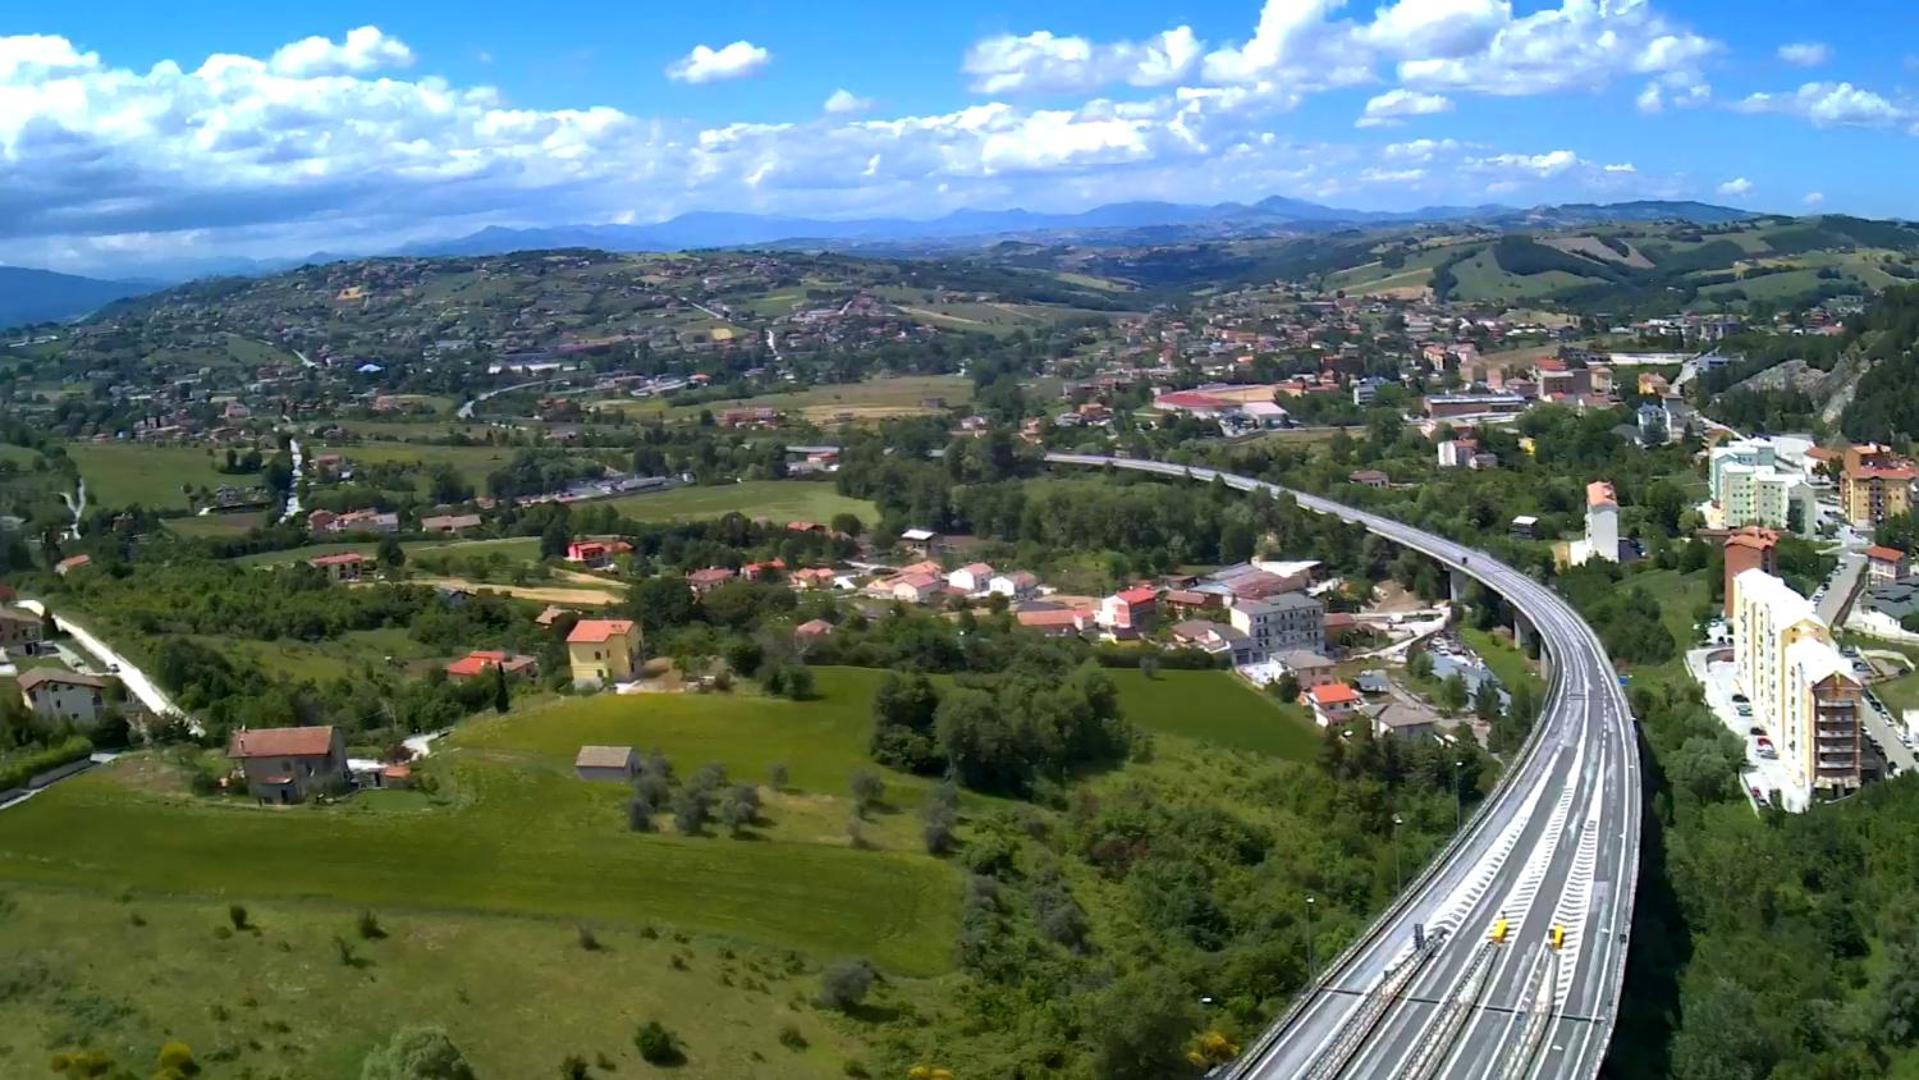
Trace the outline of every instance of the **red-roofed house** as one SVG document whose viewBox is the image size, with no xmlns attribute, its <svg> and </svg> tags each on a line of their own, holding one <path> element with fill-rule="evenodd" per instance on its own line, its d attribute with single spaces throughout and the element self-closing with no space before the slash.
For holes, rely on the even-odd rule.
<svg viewBox="0 0 1919 1080">
<path fill-rule="evenodd" d="M 344 738 L 338 728 L 325 726 L 241 730 L 232 734 L 227 757 L 238 762 L 251 794 L 262 801 L 285 804 L 303 801 L 312 791 L 346 784 L 346 755 Z"/>
<path fill-rule="evenodd" d="M 474 650 L 463 657 L 447 664 L 445 668 L 448 681 L 458 683 L 465 682 L 483 675 L 491 668 L 500 667 L 508 677 L 531 678 L 538 674 L 538 661 L 536 657 L 509 653 L 498 650 Z"/>
<path fill-rule="evenodd" d="M 639 636 L 633 621 L 620 619 L 584 619 L 575 624 L 567 639 L 570 665 L 575 685 L 588 686 L 632 681 L 638 666 Z"/>
<path fill-rule="evenodd" d="M 1888 546 L 1876 545 L 1866 550 L 1868 585 L 1891 584 L 1905 577 L 1909 571 L 1909 562 L 1906 552 Z"/>
<path fill-rule="evenodd" d="M 604 568 L 610 565 L 614 556 L 632 551 L 630 544 L 622 540 L 588 540 L 576 541 L 569 544 L 566 557 L 567 561 L 581 564 L 591 568 Z"/>
<path fill-rule="evenodd" d="M 805 590 L 832 589 L 837 574 L 833 569 L 826 567 L 816 567 L 812 568 L 803 568 L 788 575 L 788 581 L 795 588 Z"/>
<path fill-rule="evenodd" d="M 1102 599 L 1097 618 L 1098 625 L 1111 631 L 1137 633 L 1143 630 L 1152 620 L 1156 612 L 1158 593 L 1151 586 L 1136 586 Z"/>
<path fill-rule="evenodd" d="M 1067 636 L 1077 634 L 1085 630 L 1090 623 L 1087 612 L 1066 608 L 1045 608 L 1018 611 L 1015 617 L 1021 626 L 1038 631 L 1048 636 Z"/>
<path fill-rule="evenodd" d="M 896 600 L 909 603 L 921 603 L 926 601 L 939 591 L 943 583 L 941 578 L 936 573 L 920 572 L 902 573 L 889 581 L 886 586 L 887 594 Z"/>
<path fill-rule="evenodd" d="M 832 635 L 836 629 L 833 624 L 823 619 L 816 618 L 805 621 L 795 627 L 794 634 L 795 638 L 803 644 L 823 639 Z"/>
<path fill-rule="evenodd" d="M 775 558 L 769 561 L 747 563 L 740 569 L 740 576 L 747 580 L 770 580 L 785 572 L 786 564 L 783 559 Z"/>
<path fill-rule="evenodd" d="M 1331 682 L 1312 687 L 1301 695 L 1312 708 L 1316 722 L 1322 729 L 1343 723 L 1351 718 L 1361 701 L 1360 695 L 1349 685 L 1343 682 Z"/>
<path fill-rule="evenodd" d="M 695 593 L 705 593 L 734 579 L 736 572 L 730 568 L 720 567 L 709 567 L 687 574 L 687 582 Z"/>
<path fill-rule="evenodd" d="M 370 560 L 365 555 L 355 552 L 344 552 L 333 554 L 318 556 L 308 560 L 308 565 L 323 571 L 331 582 L 351 582 L 360 580 L 365 566 Z"/>
</svg>

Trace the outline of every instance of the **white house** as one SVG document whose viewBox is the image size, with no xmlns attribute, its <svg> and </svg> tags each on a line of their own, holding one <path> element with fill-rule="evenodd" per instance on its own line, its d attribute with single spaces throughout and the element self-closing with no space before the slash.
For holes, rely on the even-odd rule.
<svg viewBox="0 0 1919 1080">
<path fill-rule="evenodd" d="M 994 594 L 1003 595 L 1013 600 L 1027 599 L 1037 591 L 1039 582 L 1035 575 L 1026 571 L 1013 571 L 994 575 L 988 583 L 988 591 Z"/>
<path fill-rule="evenodd" d="M 986 591 L 994 575 L 994 570 L 990 565 L 983 563 L 972 563 L 955 570 L 947 575 L 946 580 L 948 585 L 965 593 L 972 594 Z"/>
</svg>

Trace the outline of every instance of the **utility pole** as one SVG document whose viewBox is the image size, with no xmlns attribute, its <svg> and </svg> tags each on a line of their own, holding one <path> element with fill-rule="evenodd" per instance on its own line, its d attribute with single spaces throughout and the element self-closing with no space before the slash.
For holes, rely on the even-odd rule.
<svg viewBox="0 0 1919 1080">
<path fill-rule="evenodd" d="M 1403 874 L 1401 866 L 1400 849 L 1398 840 L 1400 827 L 1403 823 L 1403 817 L 1396 812 L 1392 819 L 1393 828 L 1392 841 L 1396 882 L 1396 892 L 1403 890 Z"/>
<path fill-rule="evenodd" d="M 1317 982 L 1317 970 L 1313 926 L 1313 914 L 1316 898 L 1311 895 L 1307 895 L 1306 903 L 1307 933 L 1306 937 L 1309 965 L 1309 986 Z"/>
<path fill-rule="evenodd" d="M 1463 828 L 1463 792 L 1460 782 L 1460 773 L 1464 764 L 1463 760 L 1456 760 L 1453 781 L 1456 799 L 1456 831 Z"/>
</svg>

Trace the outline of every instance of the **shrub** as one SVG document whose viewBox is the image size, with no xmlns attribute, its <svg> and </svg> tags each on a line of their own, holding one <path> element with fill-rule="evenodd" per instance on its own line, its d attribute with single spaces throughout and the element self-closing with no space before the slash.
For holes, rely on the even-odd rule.
<svg viewBox="0 0 1919 1080">
<path fill-rule="evenodd" d="M 559 1067 L 559 1073 L 563 1080 L 585 1080 L 589 1075 L 589 1066 L 584 1057 L 576 1054 L 569 1054 L 562 1061 Z"/>
<path fill-rule="evenodd" d="M 75 735 L 52 747 L 11 759 L 0 767 L 0 791 L 23 786 L 33 777 L 42 772 L 71 763 L 87 756 L 93 751 L 92 743 L 84 737 Z"/>
<path fill-rule="evenodd" d="M 192 1076 L 199 1071 L 199 1067 L 189 1046 L 181 1041 L 173 1040 L 163 1044 L 158 1053 L 157 1060 L 160 1075 L 167 1078 Z"/>
<path fill-rule="evenodd" d="M 810 1045 L 802 1032 L 794 1025 L 789 1023 L 783 1025 L 778 1034 L 778 1040 L 782 1046 L 795 1051 L 803 1051 Z"/>
<path fill-rule="evenodd" d="M 228 909 L 229 919 L 234 930 L 244 930 L 248 928 L 249 922 L 249 914 L 247 908 L 243 905 L 236 903 L 230 905 Z"/>
<path fill-rule="evenodd" d="M 389 1044 L 370 1053 L 363 1063 L 361 1080 L 476 1080 L 473 1071 L 461 1052 L 443 1029 L 435 1027 L 411 1027 L 399 1031 Z"/>
<path fill-rule="evenodd" d="M 685 1060 L 683 1045 L 679 1038 L 655 1020 L 649 1020 L 638 1029 L 635 1036 L 635 1044 L 643 1060 L 657 1066 L 668 1066 L 680 1064 Z"/>
<path fill-rule="evenodd" d="M 604 947 L 590 928 L 583 924 L 576 927 L 578 943 L 584 951 L 599 951 Z"/>
<path fill-rule="evenodd" d="M 876 979 L 876 972 L 868 961 L 861 958 L 839 962 L 824 972 L 818 1002 L 821 1006 L 846 1013 L 861 1004 L 871 990 Z"/>
<path fill-rule="evenodd" d="M 360 937 L 365 940 L 384 939 L 387 935 L 374 913 L 369 910 L 364 910 L 360 913 L 357 923 L 357 929 Z"/>
</svg>

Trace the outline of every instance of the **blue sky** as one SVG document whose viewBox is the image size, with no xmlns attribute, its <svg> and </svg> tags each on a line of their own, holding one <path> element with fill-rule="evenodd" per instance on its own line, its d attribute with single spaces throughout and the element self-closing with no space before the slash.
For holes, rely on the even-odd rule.
<svg viewBox="0 0 1919 1080">
<path fill-rule="evenodd" d="M 1275 193 L 1357 208 L 1404 209 L 1433 204 L 1693 198 L 1765 210 L 1919 217 L 1919 15 L 1908 0 L 1852 0 L 1828 6 L 1778 0 L 1065 0 L 1044 5 L 715 2 L 699 4 L 243 3 L 219 0 L 176 6 L 93 0 L 0 13 L 0 261 L 85 270 L 183 256 L 373 250 L 486 226 L 657 220 L 701 208 L 841 216 L 932 216 L 964 206 L 1068 210 L 1116 200 L 1251 201 Z"/>
</svg>

